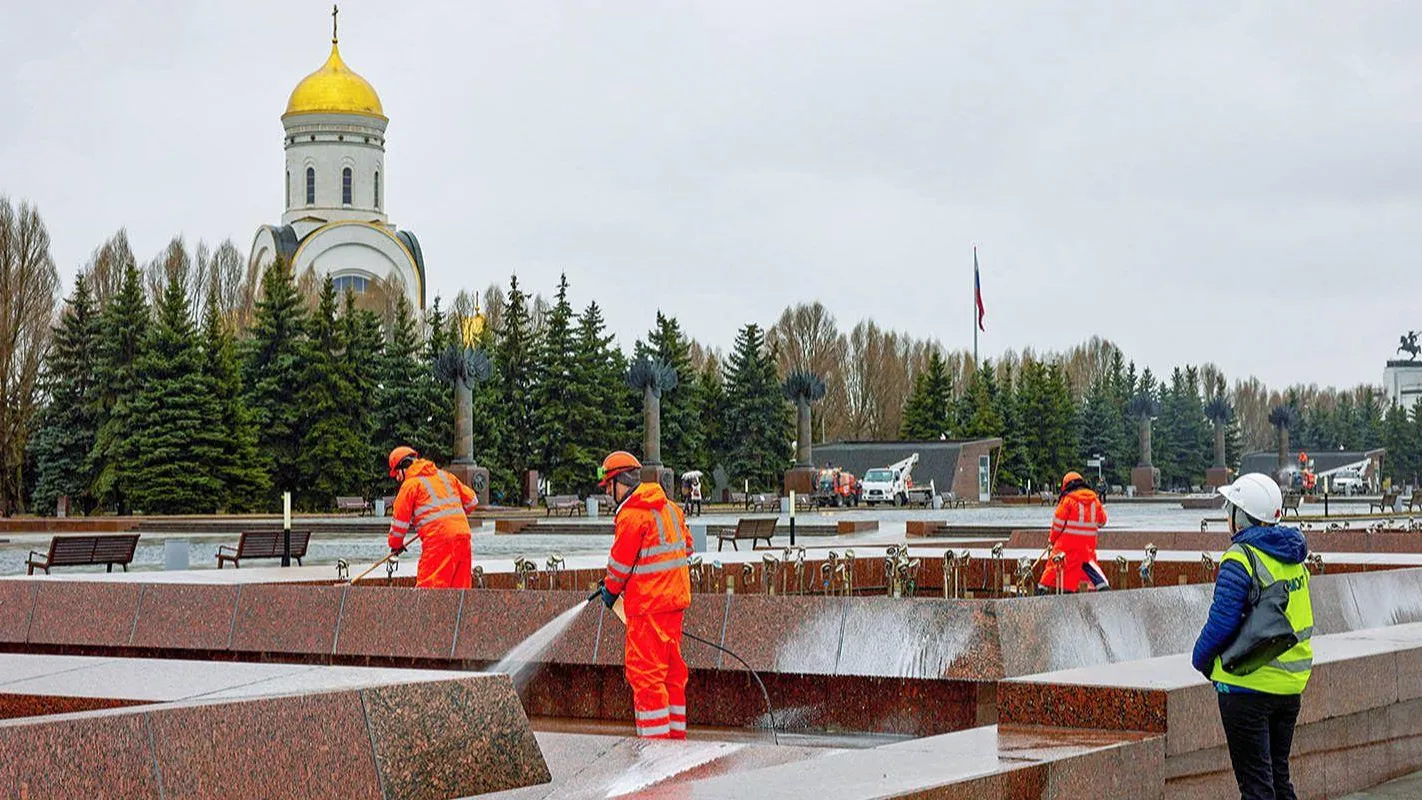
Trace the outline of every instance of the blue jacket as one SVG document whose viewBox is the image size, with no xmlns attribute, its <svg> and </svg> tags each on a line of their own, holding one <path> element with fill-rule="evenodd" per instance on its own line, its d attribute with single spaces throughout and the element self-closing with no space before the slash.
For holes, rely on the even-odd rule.
<svg viewBox="0 0 1422 800">
<path fill-rule="evenodd" d="M 1238 632 L 1247 609 L 1251 578 L 1243 566 L 1232 560 L 1223 563 L 1217 575 L 1213 601 L 1205 624 L 1193 649 L 1191 665 L 1209 679 L 1215 658 L 1226 649 Z M 1285 563 L 1303 563 L 1309 551 L 1304 537 L 1297 529 L 1280 526 L 1255 526 L 1241 531 L 1232 538 L 1232 543 L 1247 544 Z M 1229 687 L 1229 691 L 1241 691 L 1236 687 Z"/>
</svg>

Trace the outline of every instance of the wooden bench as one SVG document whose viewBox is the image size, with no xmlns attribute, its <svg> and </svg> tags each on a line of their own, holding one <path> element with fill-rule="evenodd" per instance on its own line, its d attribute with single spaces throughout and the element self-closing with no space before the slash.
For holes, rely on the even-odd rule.
<svg viewBox="0 0 1422 800">
<path fill-rule="evenodd" d="M 282 556 L 283 534 L 281 530 L 242 531 L 237 547 L 219 545 L 217 558 L 219 570 L 227 562 L 232 562 L 235 568 L 240 568 L 240 561 L 246 559 L 278 558 Z M 301 566 L 301 560 L 307 553 L 311 532 L 307 530 L 293 530 L 290 535 L 291 557 Z"/>
<path fill-rule="evenodd" d="M 780 499 L 777 495 L 761 494 L 755 494 L 750 498 L 749 507 L 750 511 L 771 512 L 778 512 L 780 508 Z"/>
<path fill-rule="evenodd" d="M 584 507 L 576 495 L 562 495 L 560 496 L 549 496 L 545 497 L 546 516 L 551 516 L 555 513 L 566 513 L 570 517 L 578 515 Z"/>
<path fill-rule="evenodd" d="M 591 496 L 596 499 L 599 514 L 610 514 L 615 511 L 615 507 L 612 496 L 605 494 Z"/>
<path fill-rule="evenodd" d="M 1377 501 L 1370 502 L 1369 511 L 1376 507 L 1380 513 L 1393 510 L 1398 500 L 1401 495 L 1400 491 L 1395 490 L 1384 493 L 1382 497 Z"/>
<path fill-rule="evenodd" d="M 27 575 L 33 575 L 36 569 L 42 569 L 46 574 L 50 574 L 50 569 L 57 566 L 106 565 L 106 571 L 111 572 L 114 565 L 120 565 L 126 573 L 128 564 L 132 562 L 139 537 L 139 534 L 53 536 L 47 554 L 32 550 L 27 561 Z"/>
<path fill-rule="evenodd" d="M 722 550 L 725 542 L 730 541 L 733 546 L 733 550 L 738 550 L 737 540 L 751 540 L 753 551 L 757 540 L 764 539 L 769 548 L 778 522 L 778 518 L 763 518 L 740 519 L 734 529 L 722 530 L 717 534 L 718 544 L 718 551 Z"/>
<path fill-rule="evenodd" d="M 1422 488 L 1416 488 L 1413 492 L 1410 498 L 1406 502 L 1408 512 L 1413 512 L 1414 506 L 1422 508 Z"/>
<path fill-rule="evenodd" d="M 952 492 L 941 495 L 944 508 L 966 508 L 966 499 L 958 497 Z"/>
<path fill-rule="evenodd" d="M 1282 513 L 1281 517 L 1286 518 L 1289 512 L 1292 511 L 1296 517 L 1300 517 L 1300 506 L 1302 499 L 1302 494 L 1297 492 L 1284 492 L 1282 500 Z"/>
<path fill-rule="evenodd" d="M 729 492 L 729 503 L 735 506 L 740 506 L 745 508 L 749 508 L 749 503 L 748 496 L 742 492 Z"/>
<path fill-rule="evenodd" d="M 338 512 L 352 511 L 356 511 L 363 515 L 371 509 L 371 503 L 362 497 L 345 496 L 335 498 Z"/>
</svg>

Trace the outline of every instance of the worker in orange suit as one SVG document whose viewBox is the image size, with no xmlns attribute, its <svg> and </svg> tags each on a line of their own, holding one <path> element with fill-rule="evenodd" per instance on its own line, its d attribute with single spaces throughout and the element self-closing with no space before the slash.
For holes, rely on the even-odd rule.
<svg viewBox="0 0 1422 800">
<path fill-rule="evenodd" d="M 1038 587 L 1038 594 L 1057 591 L 1075 593 L 1084 582 L 1099 591 L 1111 588 L 1104 572 L 1097 562 L 1097 541 L 1099 529 L 1108 522 L 1105 509 L 1096 493 L 1079 473 L 1072 471 L 1063 476 L 1059 498 L 1049 538 L 1052 555 Z"/>
<path fill-rule="evenodd" d="M 629 453 L 620 450 L 607 456 L 600 471 L 601 485 L 612 494 L 617 509 L 613 543 L 600 595 L 610 609 L 623 597 L 627 628 L 624 663 L 626 676 L 633 692 L 637 735 L 644 738 L 686 739 L 686 687 L 689 673 L 681 652 L 684 610 L 690 606 L 690 584 L 688 558 L 694 550 L 681 508 L 670 502 L 659 483 L 640 481 L 641 463 Z"/>
<path fill-rule="evenodd" d="M 388 458 L 389 474 L 401 484 L 394 506 L 388 541 L 391 552 L 400 553 L 406 548 L 411 533 L 417 535 L 422 543 L 422 553 L 418 562 L 416 586 L 423 588 L 470 588 L 472 568 L 471 533 L 468 517 L 478 506 L 477 494 L 448 472 L 441 470 L 410 447 L 402 446 L 393 449 Z"/>
</svg>

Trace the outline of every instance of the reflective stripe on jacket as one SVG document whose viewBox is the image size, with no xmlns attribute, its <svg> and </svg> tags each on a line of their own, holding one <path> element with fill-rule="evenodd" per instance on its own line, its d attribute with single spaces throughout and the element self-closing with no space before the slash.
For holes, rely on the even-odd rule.
<svg viewBox="0 0 1422 800">
<path fill-rule="evenodd" d="M 615 538 L 608 561 L 605 583 L 608 590 L 624 597 L 626 614 L 639 615 L 681 610 L 690 606 L 689 558 L 693 547 L 681 510 L 669 501 L 658 483 L 642 483 L 627 499 L 618 510 L 615 523 Z"/>
<path fill-rule="evenodd" d="M 1287 581 L 1290 591 L 1286 614 L 1300 642 L 1270 663 L 1247 675 L 1234 675 L 1224 670 L 1219 655 L 1214 658 L 1210 679 L 1216 682 L 1273 695 L 1294 695 L 1302 693 L 1311 675 L 1313 656 L 1311 642 L 1313 623 L 1308 571 L 1302 563 L 1287 564 L 1258 548 L 1250 547 L 1259 563 L 1261 583 L 1266 587 L 1277 581 Z M 1253 578 L 1253 572 L 1249 559 L 1242 549 L 1248 545 L 1236 543 L 1222 557 L 1221 564 L 1230 561 L 1238 563 Z"/>
<path fill-rule="evenodd" d="M 412 532 L 422 537 L 433 535 L 471 535 L 468 517 L 478 506 L 477 494 L 451 474 L 437 468 L 428 460 L 418 459 L 406 471 L 404 481 L 395 500 L 390 531 L 391 535 L 406 537 Z"/>
<path fill-rule="evenodd" d="M 1095 492 L 1088 488 L 1081 488 L 1070 493 L 1061 499 L 1056 509 L 1049 538 L 1053 556 L 1059 554 L 1063 556 L 1060 576 L 1061 588 L 1066 591 L 1076 592 L 1081 582 L 1092 583 L 1082 565 L 1095 561 L 1098 530 L 1108 522 L 1106 512 Z M 1054 590 L 1058 586 L 1059 575 L 1056 564 L 1049 562 L 1040 584 Z"/>
</svg>

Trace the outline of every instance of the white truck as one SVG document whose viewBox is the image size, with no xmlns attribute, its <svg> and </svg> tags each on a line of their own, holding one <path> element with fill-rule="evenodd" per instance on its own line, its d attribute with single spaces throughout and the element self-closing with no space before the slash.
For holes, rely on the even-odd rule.
<svg viewBox="0 0 1422 800">
<path fill-rule="evenodd" d="M 889 503 L 899 506 L 910 504 L 930 505 L 936 489 L 932 480 L 927 487 L 914 487 L 912 480 L 912 472 L 919 459 L 919 453 L 913 453 L 909 457 L 883 468 L 872 468 L 867 471 L 862 481 L 862 500 L 870 506 L 880 503 Z"/>
</svg>

